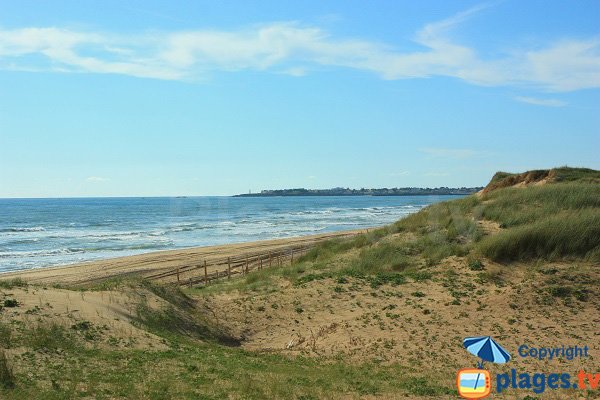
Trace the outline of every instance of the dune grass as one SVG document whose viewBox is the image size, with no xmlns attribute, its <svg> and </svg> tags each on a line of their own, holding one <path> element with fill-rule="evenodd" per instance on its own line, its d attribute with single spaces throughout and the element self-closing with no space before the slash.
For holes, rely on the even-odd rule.
<svg viewBox="0 0 600 400">
<path fill-rule="evenodd" d="M 333 239 L 319 244 L 297 260 L 295 265 L 254 272 L 240 280 L 215 285 L 204 292 L 233 290 L 265 292 L 278 289 L 274 277 L 285 278 L 295 284 L 303 284 L 315 279 L 336 278 L 350 275 L 355 277 L 378 276 L 392 278 L 397 282 L 425 270 L 427 274 L 436 273 L 426 269 L 438 265 L 449 256 L 467 257 L 474 259 L 485 257 L 502 262 L 541 260 L 579 259 L 593 261 L 600 260 L 600 185 L 591 182 L 600 172 L 584 169 L 559 168 L 554 170 L 557 183 L 529 187 L 496 189 L 480 197 L 474 195 L 429 206 L 394 223 L 347 239 Z M 477 223 L 482 219 L 497 222 L 502 229 L 497 233 L 485 236 Z M 511 174 L 500 173 L 494 177 L 498 180 Z"/>
<path fill-rule="evenodd" d="M 508 228 L 538 221 L 547 217 L 555 215 L 560 212 L 574 210 L 600 209 L 600 185 L 587 183 L 562 183 L 537 186 L 533 186 L 526 188 L 506 188 L 490 192 L 483 199 L 486 203 L 482 210 L 482 217 L 498 222 L 504 227 Z"/>
<path fill-rule="evenodd" d="M 478 250 L 486 256 L 498 261 L 507 261 L 537 259 L 555 260 L 563 258 L 580 258 L 598 261 L 600 256 L 600 185 L 583 182 L 569 182 L 524 188 L 506 188 L 491 192 L 483 199 L 485 204 L 481 211 L 482 217 L 498 222 L 505 230 L 495 235 L 486 238 L 479 243 Z"/>
<path fill-rule="evenodd" d="M 12 278 L 14 279 L 6 280 L 0 280 L 0 289 L 11 289 L 17 287 L 25 287 L 28 285 L 26 281 L 20 278 Z"/>
<path fill-rule="evenodd" d="M 514 227 L 487 238 L 479 244 L 478 249 L 489 258 L 500 261 L 509 261 L 535 259 L 555 260 L 569 258 L 580 258 L 592 261 L 600 261 L 600 211 L 589 209 L 580 211 L 560 212 L 555 215 L 546 217 L 530 223 Z"/>
</svg>

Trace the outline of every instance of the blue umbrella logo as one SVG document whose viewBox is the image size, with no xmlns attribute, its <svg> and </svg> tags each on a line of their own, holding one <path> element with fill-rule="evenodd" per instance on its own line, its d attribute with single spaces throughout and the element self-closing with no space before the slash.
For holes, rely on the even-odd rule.
<svg viewBox="0 0 600 400">
<path fill-rule="evenodd" d="M 479 337 L 469 337 L 464 339 L 463 344 L 466 349 L 472 354 L 478 357 L 482 360 L 478 365 L 478 368 L 483 369 L 483 365 L 485 361 L 496 363 L 505 363 L 510 360 L 511 357 L 509 353 L 504 349 L 495 341 L 489 336 L 481 336 Z"/>
</svg>

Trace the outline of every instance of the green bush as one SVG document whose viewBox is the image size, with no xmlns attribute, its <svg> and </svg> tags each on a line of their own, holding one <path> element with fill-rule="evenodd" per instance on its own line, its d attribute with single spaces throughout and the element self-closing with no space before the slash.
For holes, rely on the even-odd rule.
<svg viewBox="0 0 600 400">
<path fill-rule="evenodd" d="M 9 308 L 18 307 L 19 305 L 18 301 L 14 299 L 5 299 L 3 303 L 3 306 L 7 308 Z"/>
</svg>

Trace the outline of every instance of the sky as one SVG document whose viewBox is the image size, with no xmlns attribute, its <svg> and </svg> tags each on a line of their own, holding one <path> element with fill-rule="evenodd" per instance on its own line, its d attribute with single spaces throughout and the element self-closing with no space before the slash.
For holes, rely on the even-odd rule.
<svg viewBox="0 0 600 400">
<path fill-rule="evenodd" d="M 598 1 L 364 1 L 143 1 L 60 1 L 0 0 L 0 197 L 57 197 L 225 195 L 283 188 L 484 186 L 497 170 L 513 172 L 567 165 L 600 169 L 600 7 Z"/>
</svg>

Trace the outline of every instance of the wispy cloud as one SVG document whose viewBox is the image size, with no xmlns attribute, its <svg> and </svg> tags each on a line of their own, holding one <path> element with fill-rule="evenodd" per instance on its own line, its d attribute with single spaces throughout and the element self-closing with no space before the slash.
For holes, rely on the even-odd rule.
<svg viewBox="0 0 600 400">
<path fill-rule="evenodd" d="M 478 154 L 476 151 L 469 149 L 464 149 L 442 148 L 424 148 L 419 150 L 430 156 L 440 158 L 453 158 L 462 159 L 472 157 Z"/>
<path fill-rule="evenodd" d="M 558 41 L 543 48 L 516 51 L 502 58 L 482 59 L 475 49 L 455 42 L 447 34 L 458 25 L 477 14 L 483 7 L 476 7 L 441 21 L 427 24 L 415 34 L 413 40 L 423 48 L 410 52 L 403 52 L 388 44 L 352 38 L 336 38 L 321 28 L 292 22 L 279 22 L 264 24 L 238 30 L 202 30 L 167 32 L 149 32 L 137 34 L 118 34 L 103 32 L 87 32 L 51 27 L 32 27 L 0 31 L 0 69 L 123 74 L 138 77 L 171 80 L 202 80 L 212 71 L 262 70 L 299 76 L 308 73 L 311 66 L 352 68 L 372 72 L 386 79 L 406 79 L 439 76 L 453 77 L 473 84 L 490 86 L 507 85 L 520 85 L 550 91 L 567 91 L 600 87 L 600 38 Z"/>
<path fill-rule="evenodd" d="M 110 181 L 110 178 L 93 176 L 91 176 L 84 179 L 88 182 L 105 182 Z"/>
<path fill-rule="evenodd" d="M 404 171 L 391 172 L 389 175 L 389 176 L 394 177 L 406 176 L 410 174 L 410 171 L 402 170 Z"/>
<path fill-rule="evenodd" d="M 531 97 L 517 96 L 513 98 L 517 101 L 521 102 L 540 106 L 553 107 L 563 107 L 567 105 L 567 103 L 563 101 L 556 99 L 546 99 Z"/>
</svg>

